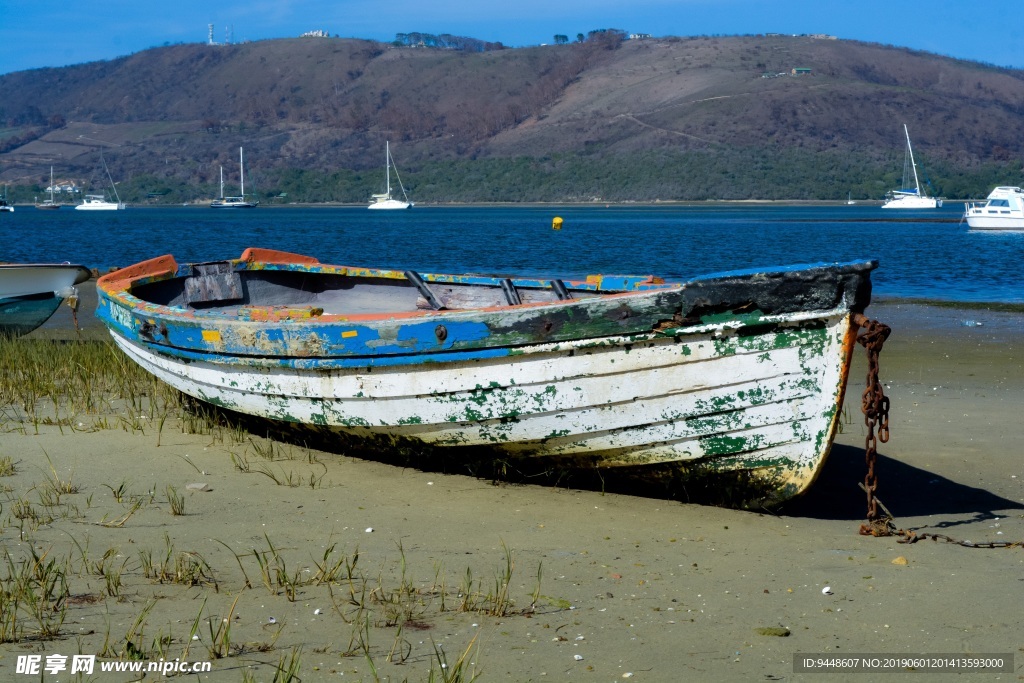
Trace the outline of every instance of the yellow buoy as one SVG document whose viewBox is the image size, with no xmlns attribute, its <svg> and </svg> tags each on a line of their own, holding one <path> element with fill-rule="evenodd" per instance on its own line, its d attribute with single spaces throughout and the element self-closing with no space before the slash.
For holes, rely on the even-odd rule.
<svg viewBox="0 0 1024 683">
<path fill-rule="evenodd" d="M 560 230 L 562 226 L 563 219 L 557 216 L 553 218 L 552 225 L 552 230 Z"/>
</svg>

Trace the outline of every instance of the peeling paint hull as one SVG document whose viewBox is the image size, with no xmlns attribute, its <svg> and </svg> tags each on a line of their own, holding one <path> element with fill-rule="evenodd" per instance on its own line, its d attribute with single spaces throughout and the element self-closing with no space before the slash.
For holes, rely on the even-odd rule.
<svg viewBox="0 0 1024 683">
<path fill-rule="evenodd" d="M 125 353 L 161 380 L 196 398 L 250 415 L 343 431 L 357 436 L 399 438 L 447 449 L 488 448 L 502 458 L 548 459 L 571 465 L 608 468 L 674 464 L 714 472 L 750 472 L 767 485 L 769 503 L 801 493 L 814 480 L 833 442 L 857 330 L 850 320 L 869 303 L 871 262 L 730 273 L 673 284 L 645 277 L 599 278 L 573 282 L 401 274 L 326 266 L 291 255 L 251 250 L 218 269 L 234 283 L 228 299 L 179 302 L 201 271 L 160 258 L 101 278 L 98 312 Z M 527 302 L 424 310 L 421 290 L 408 283 L 418 278 L 438 300 L 489 302 L 503 287 Z M 278 285 L 297 275 L 327 278 L 312 288 L 318 295 L 296 307 Z M 343 311 L 342 300 L 353 311 L 387 299 L 393 310 L 383 313 Z M 271 287 L 264 281 L 268 270 L 286 274 Z"/>
</svg>

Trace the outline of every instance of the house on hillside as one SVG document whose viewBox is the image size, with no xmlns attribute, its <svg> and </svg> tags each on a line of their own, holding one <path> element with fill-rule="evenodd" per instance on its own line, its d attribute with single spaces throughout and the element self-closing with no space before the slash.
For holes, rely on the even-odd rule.
<svg viewBox="0 0 1024 683">
<path fill-rule="evenodd" d="M 812 69 L 807 67 L 796 67 L 791 70 L 791 75 L 794 76 L 809 75 L 812 73 Z"/>
</svg>

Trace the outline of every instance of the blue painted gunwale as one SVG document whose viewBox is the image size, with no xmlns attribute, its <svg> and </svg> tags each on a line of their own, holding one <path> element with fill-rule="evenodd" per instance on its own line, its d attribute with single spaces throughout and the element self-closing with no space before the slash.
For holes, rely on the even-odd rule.
<svg viewBox="0 0 1024 683">
<path fill-rule="evenodd" d="M 876 263 L 815 264 L 732 271 L 697 278 L 686 283 L 668 283 L 650 276 L 610 275 L 565 282 L 570 291 L 608 294 L 581 299 L 463 310 L 430 310 L 383 314 L 311 314 L 312 306 L 248 306 L 236 311 L 195 310 L 146 302 L 130 293 L 134 287 L 170 279 L 192 277 L 196 264 L 180 264 L 166 255 L 105 276 L 98 282 L 99 302 L 96 315 L 115 333 L 144 345 L 152 351 L 182 359 L 237 365 L 269 365 L 310 369 L 386 366 L 501 358 L 523 353 L 527 347 L 563 342 L 618 345 L 664 336 L 667 322 L 680 315 L 684 290 L 720 281 L 741 281 L 771 273 L 782 276 L 809 270 L 857 271 L 874 269 Z M 402 271 L 324 265 L 310 257 L 252 249 L 228 262 L 234 271 L 293 271 L 406 281 Z M 421 274 L 425 282 L 497 286 L 503 278 L 483 275 Z M 547 288 L 550 279 L 512 278 L 517 287 Z M 757 313 L 746 315 L 745 324 L 757 324 Z M 444 327 L 444 336 L 438 337 L 439 325 Z"/>
</svg>

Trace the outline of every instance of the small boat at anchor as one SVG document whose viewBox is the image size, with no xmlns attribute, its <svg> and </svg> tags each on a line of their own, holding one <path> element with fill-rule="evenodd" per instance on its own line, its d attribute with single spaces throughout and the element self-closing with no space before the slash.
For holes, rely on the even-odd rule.
<svg viewBox="0 0 1024 683">
<path fill-rule="evenodd" d="M 398 210 L 411 208 L 414 205 L 409 200 L 403 186 L 392 156 L 389 149 L 389 142 L 386 140 L 386 189 L 384 193 L 371 195 L 371 202 L 368 207 L 369 209 L 380 210 Z M 396 199 L 391 196 L 391 186 L 390 177 L 392 168 L 394 168 L 396 177 L 404 199 Z"/>
<path fill-rule="evenodd" d="M 82 203 L 75 206 L 75 210 L 100 211 L 124 210 L 126 207 L 125 203 L 121 201 L 117 191 L 116 185 L 113 181 L 101 151 L 100 156 L 101 163 L 110 183 L 116 201 L 109 201 L 105 195 L 99 194 L 88 194 L 84 196 Z"/>
<path fill-rule="evenodd" d="M 966 204 L 964 218 L 971 229 L 986 230 L 1024 231 L 1024 190 L 1015 186 L 999 186 L 994 189 L 983 203 L 971 202 Z"/>
<path fill-rule="evenodd" d="M 240 166 L 240 194 L 236 196 L 224 196 L 224 189 L 223 166 L 220 170 L 220 192 L 219 197 L 211 202 L 210 207 L 224 209 L 256 208 L 259 204 L 259 200 L 251 200 L 246 198 L 244 187 L 244 151 L 241 146 L 239 150 Z"/>
<path fill-rule="evenodd" d="M 941 198 L 931 197 L 921 188 L 917 170 L 917 165 L 914 159 L 907 126 L 904 124 L 906 144 L 905 151 L 905 160 L 901 185 L 901 189 L 888 191 L 886 199 L 882 206 L 883 209 L 932 209 L 941 207 L 943 202 Z"/>
<path fill-rule="evenodd" d="M 91 274 L 87 267 L 70 263 L 52 264 L 0 264 L 0 338 L 25 335 L 39 327 L 49 319 L 65 299 L 77 302 L 76 285 L 88 279 Z"/>
<path fill-rule="evenodd" d="M 100 210 L 104 211 L 117 210 L 121 210 L 125 209 L 125 203 L 118 201 L 114 202 L 108 201 L 105 195 L 96 195 L 88 194 L 84 196 L 82 203 L 75 206 L 75 210 L 86 210 L 95 211 Z"/>
<path fill-rule="evenodd" d="M 123 352 L 167 384 L 203 401 L 249 415 L 365 438 L 367 443 L 406 444 L 453 453 L 481 448 L 496 458 L 541 460 L 553 466 L 603 471 L 668 465 L 703 474 L 748 473 L 764 486 L 761 504 L 776 504 L 805 490 L 817 475 L 835 436 L 859 323 L 854 318 L 869 305 L 872 261 L 735 271 L 675 283 L 651 276 L 592 275 L 581 279 L 434 274 L 324 264 L 309 256 L 252 248 L 232 260 L 182 264 L 167 254 L 100 277 L 97 313 Z"/>
<path fill-rule="evenodd" d="M 50 184 L 48 188 L 46 188 L 49 194 L 49 198 L 40 202 L 35 205 L 37 209 L 44 210 L 60 210 L 60 205 L 54 199 L 54 191 L 53 168 L 51 165 L 50 170 Z"/>
</svg>

